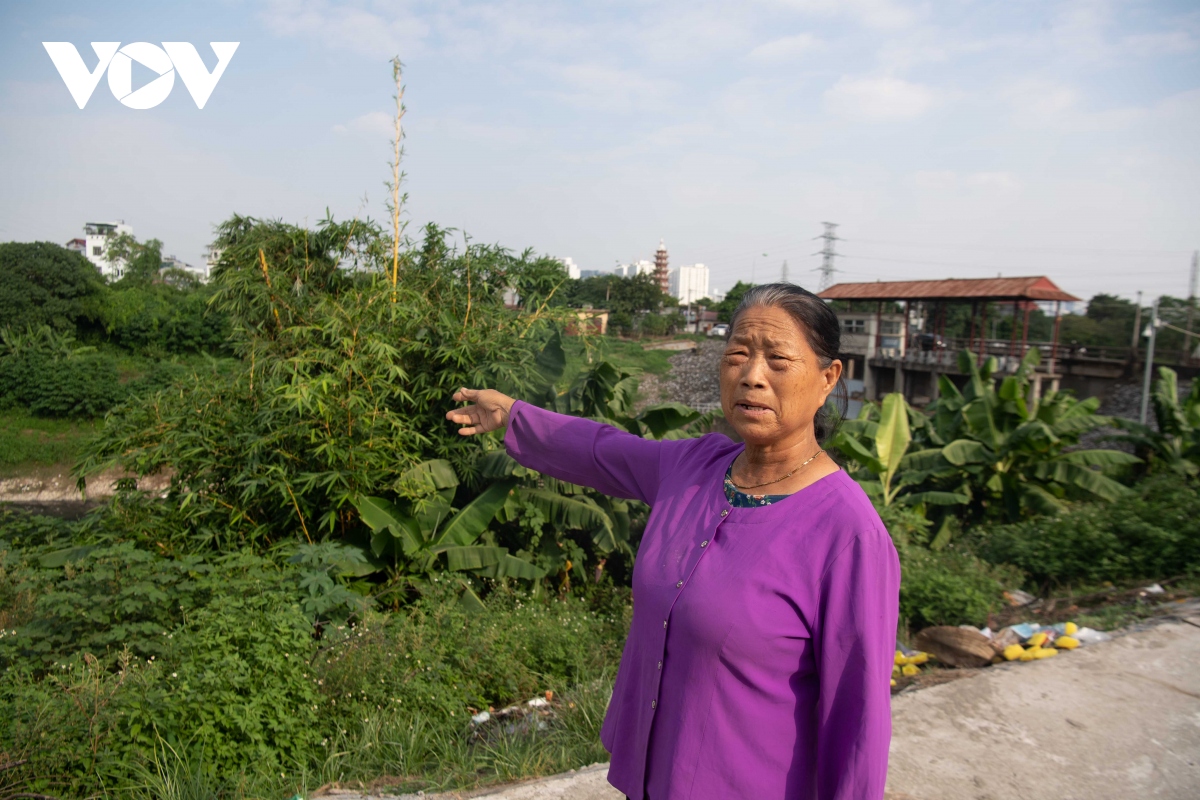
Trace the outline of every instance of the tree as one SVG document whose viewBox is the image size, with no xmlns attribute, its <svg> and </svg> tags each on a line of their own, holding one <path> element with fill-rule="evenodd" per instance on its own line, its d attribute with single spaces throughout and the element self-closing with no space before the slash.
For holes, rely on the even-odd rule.
<svg viewBox="0 0 1200 800">
<path fill-rule="evenodd" d="M 106 287 L 96 268 L 81 254 L 48 242 L 26 243 L 0 243 L 0 327 L 22 330 L 48 325 L 59 331 L 72 331 L 79 322 L 98 318 Z"/>
<path fill-rule="evenodd" d="M 730 322 L 733 314 L 745 293 L 754 286 L 754 284 L 738 281 L 729 291 L 721 302 L 716 305 L 715 309 L 718 313 L 718 321 L 723 322 Z"/>
<path fill-rule="evenodd" d="M 107 248 L 107 257 L 111 262 L 123 264 L 123 274 L 117 284 L 122 286 L 139 285 L 147 285 L 157 280 L 162 264 L 162 242 L 156 239 L 151 239 L 140 243 L 130 234 L 123 233 L 110 238 Z"/>
</svg>

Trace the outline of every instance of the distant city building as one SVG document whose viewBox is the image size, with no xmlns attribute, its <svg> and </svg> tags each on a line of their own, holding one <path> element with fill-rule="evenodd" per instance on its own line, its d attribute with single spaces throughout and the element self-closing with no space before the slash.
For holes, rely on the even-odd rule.
<svg viewBox="0 0 1200 800">
<path fill-rule="evenodd" d="M 668 253 L 664 241 L 660 238 L 660 243 L 655 254 L 655 275 L 658 281 L 659 287 L 663 294 L 667 294 L 669 290 L 669 278 Z"/>
<path fill-rule="evenodd" d="M 580 279 L 584 279 L 592 277 L 598 277 L 603 275 L 610 274 L 602 270 L 594 269 L 588 269 L 586 270 L 581 270 L 579 275 Z"/>
<path fill-rule="evenodd" d="M 725 298 L 727 293 L 723 290 L 711 289 L 708 297 L 715 303 L 721 303 Z"/>
<path fill-rule="evenodd" d="M 217 265 L 223 252 L 223 248 L 220 248 L 210 245 L 205 252 L 205 261 L 208 274 L 211 275 L 212 271 Z"/>
<path fill-rule="evenodd" d="M 569 278 L 574 279 L 579 279 L 581 276 L 581 270 L 571 257 L 562 257 L 556 259 L 566 268 Z"/>
<path fill-rule="evenodd" d="M 709 296 L 709 271 L 705 264 L 699 264 L 692 265 L 685 265 L 669 272 L 669 294 L 679 300 L 680 304 L 687 305 Z"/>
<path fill-rule="evenodd" d="M 210 276 L 210 269 L 207 263 L 202 267 L 191 265 L 172 255 L 167 255 L 163 259 L 159 270 L 176 269 L 184 271 L 192 275 L 202 282 L 207 282 Z"/>
<path fill-rule="evenodd" d="M 614 269 L 614 273 L 622 277 L 632 277 L 642 274 L 654 274 L 656 268 L 654 262 L 647 260 L 640 260 L 632 263 L 620 265 Z"/>
<path fill-rule="evenodd" d="M 122 278 L 125 264 L 119 260 L 111 262 L 108 256 L 108 248 L 111 238 L 121 234 L 133 235 L 133 229 L 122 220 L 111 222 L 90 222 L 85 224 L 83 238 L 75 238 L 66 243 L 67 248 L 81 253 L 92 262 L 106 279 L 115 280 Z"/>
</svg>

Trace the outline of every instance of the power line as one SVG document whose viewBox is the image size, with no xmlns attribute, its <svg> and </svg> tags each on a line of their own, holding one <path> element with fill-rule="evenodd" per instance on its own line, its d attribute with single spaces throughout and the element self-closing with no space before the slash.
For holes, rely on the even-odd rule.
<svg viewBox="0 0 1200 800">
<path fill-rule="evenodd" d="M 961 262 L 949 262 L 939 261 L 902 259 L 844 254 L 839 254 L 843 258 L 855 260 L 862 260 L 935 266 L 961 267 L 971 269 L 1028 273 L 1043 272 L 1044 268 L 1027 266 L 973 264 Z M 1084 269 L 1091 275 L 1105 274 L 1094 266 L 1062 267 L 1054 267 L 1054 272 L 1058 274 L 1069 272 L 1073 269 Z M 1145 271 L 1139 270 L 1138 275 L 1155 275 L 1178 274 L 1176 270 L 1164 271 Z"/>
<path fill-rule="evenodd" d="M 835 250 L 835 242 L 839 239 L 836 235 L 837 223 L 823 222 L 824 232 L 820 237 L 824 243 L 823 249 L 817 252 L 822 256 L 822 265 L 814 270 L 821 273 L 819 285 L 819 291 L 829 288 L 833 281 L 833 276 L 837 271 L 834 265 L 834 258 L 838 255 Z"/>
<path fill-rule="evenodd" d="M 1166 257 L 1174 257 L 1190 252 L 1183 250 L 1127 250 L 1103 248 L 1065 248 L 1043 247 L 985 246 L 934 244 L 926 244 L 885 240 L 852 238 L 843 240 L 853 242 L 925 249 L 963 250 L 978 251 L 1042 252 L 1067 254 L 1074 253 L 1082 253 L 1116 255 Z"/>
</svg>

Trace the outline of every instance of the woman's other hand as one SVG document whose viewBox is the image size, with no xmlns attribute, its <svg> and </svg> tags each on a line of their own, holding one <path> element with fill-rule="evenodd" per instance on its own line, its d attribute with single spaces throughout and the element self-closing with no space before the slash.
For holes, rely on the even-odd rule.
<svg viewBox="0 0 1200 800">
<path fill-rule="evenodd" d="M 489 432 L 506 426 L 514 399 L 496 390 L 462 388 L 454 394 L 452 399 L 457 402 L 468 402 L 470 405 L 447 412 L 447 419 L 462 426 L 458 431 L 460 435 L 466 436 Z"/>
</svg>

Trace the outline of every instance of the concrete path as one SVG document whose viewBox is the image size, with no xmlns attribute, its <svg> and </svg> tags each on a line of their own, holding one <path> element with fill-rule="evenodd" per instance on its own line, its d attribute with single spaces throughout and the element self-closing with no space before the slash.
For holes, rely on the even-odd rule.
<svg viewBox="0 0 1200 800">
<path fill-rule="evenodd" d="M 888 793 L 889 800 L 1021 800 L 1044 797 L 1059 800 L 1129 800 L 1133 798 L 1200 799 L 1200 617 L 1196 616 L 1146 627 L 1109 641 L 1038 662 L 1004 664 L 977 675 L 893 698 L 894 735 L 891 750 Z M 553 778 L 462 794 L 424 795 L 431 800 L 485 797 L 491 800 L 621 800 L 622 796 L 605 783 L 606 765 L 600 764 Z M 369 800 L 358 792 L 335 792 L 342 800 Z"/>
</svg>

